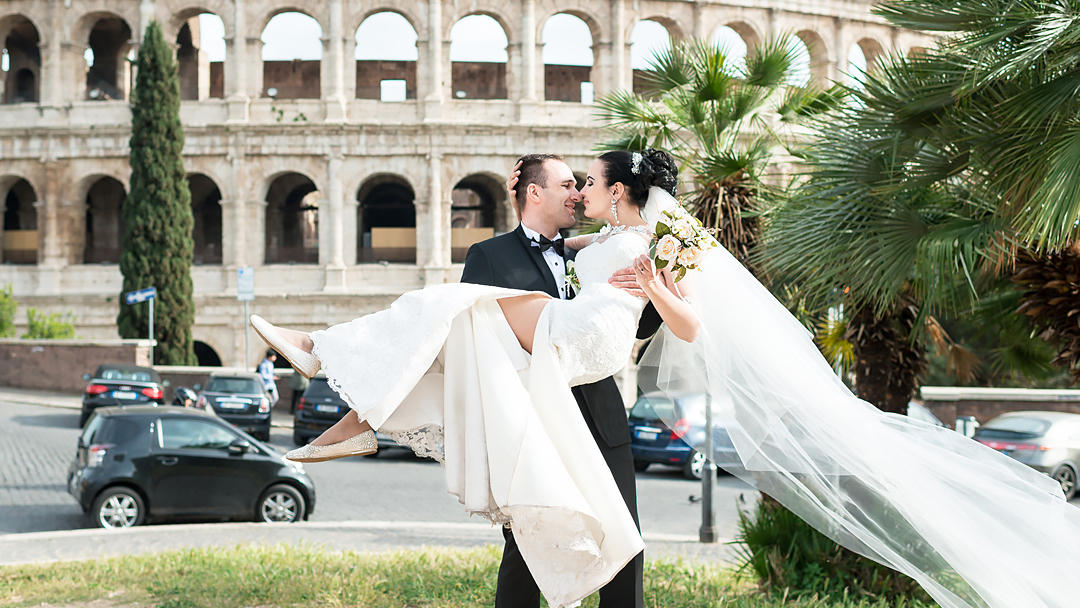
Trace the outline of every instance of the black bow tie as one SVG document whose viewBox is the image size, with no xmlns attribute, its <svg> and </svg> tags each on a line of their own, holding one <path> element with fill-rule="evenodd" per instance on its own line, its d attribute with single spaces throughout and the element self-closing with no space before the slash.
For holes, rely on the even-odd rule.
<svg viewBox="0 0 1080 608">
<path fill-rule="evenodd" d="M 539 240 L 531 239 L 532 244 L 537 247 L 543 252 L 552 247 L 560 257 L 564 257 L 564 239 L 558 239 L 553 241 L 542 235 L 539 235 Z"/>
</svg>

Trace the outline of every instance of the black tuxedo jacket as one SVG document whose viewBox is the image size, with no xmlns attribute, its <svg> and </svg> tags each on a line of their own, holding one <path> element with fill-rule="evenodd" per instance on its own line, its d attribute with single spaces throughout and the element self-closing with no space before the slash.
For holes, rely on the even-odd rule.
<svg viewBox="0 0 1080 608">
<path fill-rule="evenodd" d="M 559 297 L 556 282 L 538 247 L 533 246 L 520 225 L 513 231 L 475 244 L 468 250 L 461 282 L 487 285 L 524 290 L 545 292 L 555 298 Z M 574 387 L 573 392 L 581 410 L 594 435 L 603 443 L 602 447 L 616 447 L 630 442 L 630 436 L 623 401 L 613 378 L 609 377 L 595 383 Z M 653 335 L 660 325 L 660 317 L 651 303 L 646 306 L 639 323 L 638 338 L 645 338 Z M 568 249 L 566 259 L 572 260 L 575 254 Z"/>
</svg>

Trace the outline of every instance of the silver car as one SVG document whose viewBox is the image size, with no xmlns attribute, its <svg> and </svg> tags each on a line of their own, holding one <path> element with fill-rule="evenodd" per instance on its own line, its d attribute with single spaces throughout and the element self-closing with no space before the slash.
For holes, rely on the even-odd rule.
<svg viewBox="0 0 1080 608">
<path fill-rule="evenodd" d="M 978 428 L 973 435 L 974 439 L 1052 477 L 1059 482 L 1067 499 L 1072 499 L 1076 495 L 1078 472 L 1080 468 L 1080 414 L 1045 411 L 1018 411 L 1000 415 Z"/>
</svg>

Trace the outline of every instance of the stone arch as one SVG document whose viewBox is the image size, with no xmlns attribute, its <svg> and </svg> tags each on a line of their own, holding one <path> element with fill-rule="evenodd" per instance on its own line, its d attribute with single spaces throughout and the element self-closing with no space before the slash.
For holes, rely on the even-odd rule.
<svg viewBox="0 0 1080 608">
<path fill-rule="evenodd" d="M 220 14 L 199 8 L 190 8 L 174 15 L 172 22 L 175 26 L 176 59 L 177 59 L 182 100 L 198 100 L 224 97 L 224 73 L 226 45 L 225 40 L 229 37 L 228 26 Z M 204 48 L 204 26 L 221 24 L 222 36 L 219 49 L 214 49 L 214 54 L 221 54 L 220 58 L 211 57 L 210 49 Z M 216 23 L 210 19 L 203 19 L 203 15 L 209 15 L 216 19 Z"/>
<path fill-rule="evenodd" d="M 6 176 L 0 179 L 0 262 L 22 264 L 37 264 L 40 245 L 40 238 L 38 230 L 37 213 L 39 202 L 36 190 L 28 180 L 20 176 Z"/>
<path fill-rule="evenodd" d="M 260 32 L 263 81 L 262 96 L 279 99 L 315 99 L 321 97 L 321 67 L 323 48 L 322 38 L 326 34 L 323 26 L 316 17 L 303 10 L 290 8 L 282 8 L 269 14 Z M 267 38 L 279 36 L 279 32 L 301 27 L 309 29 L 305 49 L 273 43 Z M 299 15 L 307 18 L 293 22 L 284 15 Z"/>
<path fill-rule="evenodd" d="M 457 99 L 508 99 L 507 76 L 509 60 L 510 38 L 505 20 L 488 11 L 477 11 L 463 16 L 454 23 L 449 32 L 451 71 L 451 88 L 453 97 Z M 473 37 L 485 40 L 487 44 L 470 46 L 468 41 L 462 41 L 462 26 L 467 30 L 472 26 L 486 31 L 483 35 Z"/>
<path fill-rule="evenodd" d="M 318 264 L 319 240 L 318 218 L 320 193 L 314 181 L 303 173 L 290 171 L 277 174 L 269 180 L 265 198 L 266 203 L 265 222 L 265 263 Z"/>
<path fill-rule="evenodd" d="M 723 25 L 734 31 L 743 41 L 748 51 L 753 49 L 759 45 L 763 41 L 763 36 L 760 29 L 748 21 L 739 19 L 726 22 Z"/>
<path fill-rule="evenodd" d="M 72 41 L 79 45 L 85 39 L 88 52 L 84 54 L 87 64 L 85 75 L 86 99 L 102 101 L 107 100 L 126 100 L 130 91 L 131 69 L 126 59 L 131 50 L 134 38 L 132 29 L 125 18 L 110 12 L 95 12 L 84 16 L 75 31 L 86 32 L 85 38 L 76 38 Z"/>
<path fill-rule="evenodd" d="M 194 353 L 197 360 L 197 365 L 205 367 L 222 367 L 222 362 L 221 357 L 215 349 L 207 342 L 200 340 L 194 340 L 193 345 Z"/>
<path fill-rule="evenodd" d="M 388 173 L 380 173 L 367 177 L 357 190 L 357 263 L 390 262 L 416 264 L 416 216 L 415 191 L 411 183 L 404 176 Z"/>
<path fill-rule="evenodd" d="M 795 35 L 805 46 L 809 56 L 809 67 L 810 81 L 820 84 L 825 84 L 829 77 L 829 54 L 824 38 L 814 31 L 809 29 L 799 30 Z"/>
<path fill-rule="evenodd" d="M 867 73 L 877 68 L 879 62 L 885 54 L 884 46 L 876 39 L 868 36 L 858 40 L 855 44 L 861 51 L 865 59 L 866 69 Z"/>
<path fill-rule="evenodd" d="M 678 21 L 668 16 L 661 14 L 651 14 L 633 18 L 624 28 L 624 35 L 626 40 L 630 41 L 634 31 L 642 21 L 649 21 L 657 24 L 664 28 L 672 39 L 679 40 L 686 36 L 685 30 Z"/>
<path fill-rule="evenodd" d="M 672 32 L 673 30 L 666 26 L 662 20 L 652 18 L 638 20 L 634 25 L 627 38 L 630 44 L 630 55 L 633 78 L 632 90 L 636 93 L 642 94 L 647 92 L 649 88 L 645 77 L 652 60 L 657 53 L 671 48 L 671 42 L 677 38 Z"/>
<path fill-rule="evenodd" d="M 198 265 L 221 264 L 223 242 L 221 192 L 212 177 L 202 173 L 188 173 L 187 178 L 190 193 L 193 218 L 193 233 L 194 247 L 193 264 Z"/>
<path fill-rule="evenodd" d="M 29 18 L 15 13 L 0 20 L 0 40 L 8 65 L 7 75 L 2 84 L 2 100 L 4 104 L 35 102 L 40 101 L 41 61 L 40 45 L 41 41 L 37 27 Z"/>
<path fill-rule="evenodd" d="M 386 101 L 402 101 L 416 98 L 417 82 L 417 63 L 419 56 L 418 44 L 419 36 L 415 26 L 408 16 L 396 10 L 382 10 L 368 13 L 353 33 L 356 43 L 356 98 L 375 99 Z M 373 52 L 366 50 L 362 40 L 371 40 L 377 48 L 380 36 L 388 36 L 389 40 L 383 41 L 383 52 Z M 405 32 L 404 44 L 392 50 L 388 46 Z"/>
<path fill-rule="evenodd" d="M 595 60 L 595 45 L 598 29 L 590 17 L 575 11 L 562 11 L 550 15 L 543 21 L 538 39 L 543 47 L 544 100 L 592 103 L 593 94 L 591 73 Z M 559 35 L 572 31 L 572 38 L 566 39 Z"/>
<path fill-rule="evenodd" d="M 123 238 L 123 227 L 121 219 L 122 204 L 126 196 L 126 189 L 123 183 L 113 177 L 99 175 L 88 178 L 83 182 L 87 185 L 85 197 L 85 236 L 83 256 L 83 262 L 89 264 L 94 263 L 119 264 Z"/>
<path fill-rule="evenodd" d="M 491 173 L 479 172 L 469 174 L 457 181 L 451 192 L 450 224 L 451 230 L 451 258 L 453 263 L 463 262 L 468 248 L 474 243 L 494 236 L 496 232 L 506 232 L 513 229 L 517 219 L 508 199 L 503 179 Z"/>
</svg>

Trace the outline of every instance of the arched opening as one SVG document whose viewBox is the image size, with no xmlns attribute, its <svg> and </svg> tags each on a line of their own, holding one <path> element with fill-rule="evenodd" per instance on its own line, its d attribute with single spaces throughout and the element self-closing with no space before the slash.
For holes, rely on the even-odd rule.
<svg viewBox="0 0 1080 608">
<path fill-rule="evenodd" d="M 193 229 L 194 249 L 193 263 L 199 265 L 222 264 L 222 221 L 221 194 L 219 189 L 212 179 L 202 174 L 191 174 L 187 177 L 191 198 L 191 202 L 194 221 Z"/>
<path fill-rule="evenodd" d="M 633 91 L 640 94 L 647 92 L 648 87 L 643 76 L 649 69 L 656 55 L 671 48 L 671 36 L 667 28 L 657 21 L 646 19 L 637 22 L 630 34 L 630 49 L 631 65 L 633 72 Z"/>
<path fill-rule="evenodd" d="M 318 263 L 318 219 L 319 193 L 313 181 L 302 174 L 290 172 L 279 176 L 272 181 L 267 193 L 265 259 L 266 263 L 288 263 L 311 264 Z"/>
<path fill-rule="evenodd" d="M 41 58 L 39 46 L 40 40 L 37 29 L 31 21 L 21 16 L 14 16 L 0 23 L 0 31 L 8 31 L 4 40 L 2 70 L 4 74 L 3 103 L 8 104 L 32 102 L 39 102 L 39 77 L 41 66 Z"/>
<path fill-rule="evenodd" d="M 845 76 L 850 84 L 856 88 L 861 89 L 865 81 L 865 77 L 868 69 L 867 59 L 860 45 L 854 42 L 849 48 L 847 65 L 845 71 Z"/>
<path fill-rule="evenodd" d="M 926 47 L 918 46 L 912 46 L 907 52 L 907 58 L 916 58 L 925 55 L 927 51 Z"/>
<path fill-rule="evenodd" d="M 111 177 L 101 177 L 87 190 L 86 201 L 84 263 L 96 263 L 117 264 L 120 260 L 123 239 L 121 217 L 121 211 L 126 192 L 122 183 Z"/>
<path fill-rule="evenodd" d="M 111 16 L 98 19 L 90 31 L 87 50 L 84 54 L 87 63 L 86 82 L 87 100 L 125 100 L 129 88 L 130 68 L 126 58 L 129 52 L 132 33 L 127 23 L 119 17 Z"/>
<path fill-rule="evenodd" d="M 450 34 L 451 85 L 453 97 L 457 99 L 506 99 L 508 95 L 506 82 L 508 55 L 508 40 L 502 26 L 493 18 L 487 15 L 475 14 L 464 17 L 454 24 Z"/>
<path fill-rule="evenodd" d="M 186 19 L 180 29 L 176 40 L 178 69 L 181 95 L 181 100 L 198 100 L 224 97 L 224 59 L 225 55 L 224 24 L 220 17 L 212 13 L 205 12 L 196 14 Z"/>
<path fill-rule="evenodd" d="M 864 65 L 863 72 L 869 72 L 877 68 L 878 64 L 884 53 L 884 49 L 878 41 L 872 38 L 867 37 L 859 40 L 854 46 L 858 47 L 859 51 L 863 58 Z"/>
<path fill-rule="evenodd" d="M 591 79 L 591 72 L 594 61 L 592 32 L 585 21 L 578 17 L 567 13 L 559 13 L 552 16 L 545 22 L 542 32 L 544 75 L 544 100 L 589 103 L 593 102 L 593 83 Z"/>
<path fill-rule="evenodd" d="M 219 367 L 223 365 L 220 357 L 213 348 L 204 342 L 196 340 L 193 343 L 193 349 L 199 366 Z"/>
<path fill-rule="evenodd" d="M 263 95 L 270 98 L 283 99 L 320 98 L 321 93 L 321 78 L 322 28 L 314 18 L 299 12 L 284 12 L 274 16 L 267 24 L 262 33 Z"/>
<path fill-rule="evenodd" d="M 516 217 L 508 217 L 506 201 L 507 196 L 499 182 L 492 177 L 474 174 L 466 177 L 457 183 L 451 193 L 451 254 L 452 262 L 457 263 L 463 262 L 468 249 L 473 243 L 493 237 L 497 226 L 504 228 L 515 221 Z"/>
<path fill-rule="evenodd" d="M 418 48 L 417 44 L 418 36 L 411 23 L 399 13 L 385 11 L 370 15 L 360 25 L 355 32 L 356 48 L 355 54 L 356 66 L 356 99 L 378 99 L 384 101 L 403 101 L 416 98 Z"/>
<path fill-rule="evenodd" d="M 388 262 L 416 264 L 416 222 L 415 197 L 412 187 L 401 177 L 389 175 L 371 177 L 362 185 L 357 194 L 358 208 L 358 263 Z"/>
<path fill-rule="evenodd" d="M 788 84 L 795 86 L 805 86 L 811 82 L 823 84 L 828 80 L 828 60 L 824 41 L 818 34 L 809 30 L 802 30 L 789 39 L 790 48 L 795 58 L 792 68 L 796 68 Z"/>
<path fill-rule="evenodd" d="M 0 243 L 3 247 L 0 251 L 0 262 L 16 264 L 36 264 L 38 260 L 38 246 L 39 242 L 36 217 L 37 196 L 29 182 L 21 178 L 0 180 L 0 186 L 12 181 L 3 197 L 2 235 L 0 235 Z"/>
<path fill-rule="evenodd" d="M 730 74 L 739 76 L 745 74 L 747 66 L 746 62 L 750 47 L 756 43 L 756 35 L 753 30 L 743 24 L 735 23 L 718 27 L 712 37 L 713 44 L 723 53 L 726 71 Z"/>
</svg>

